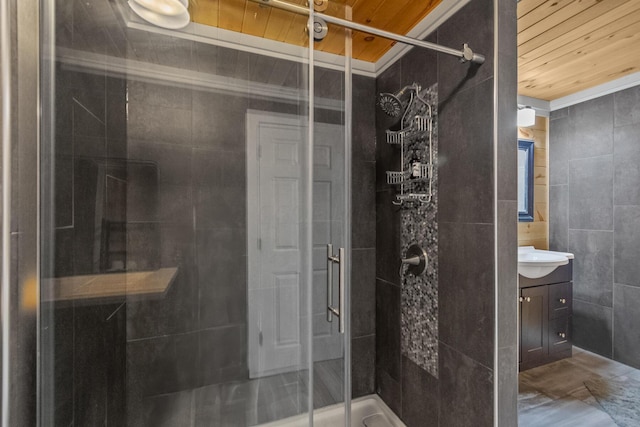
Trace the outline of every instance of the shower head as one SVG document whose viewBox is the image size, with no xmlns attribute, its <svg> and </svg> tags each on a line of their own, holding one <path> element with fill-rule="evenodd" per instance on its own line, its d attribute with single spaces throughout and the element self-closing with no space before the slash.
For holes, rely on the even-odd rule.
<svg viewBox="0 0 640 427">
<path fill-rule="evenodd" d="M 412 91 L 419 92 L 420 88 L 418 84 L 414 83 L 411 85 L 406 86 L 394 94 L 390 93 L 380 93 L 378 103 L 383 111 L 388 115 L 392 117 L 398 117 L 408 106 L 412 99 L 407 99 L 407 94 Z"/>
<path fill-rule="evenodd" d="M 392 117 L 398 117 L 402 110 L 402 104 L 396 95 L 389 93 L 382 93 L 379 95 L 379 99 L 378 103 L 383 111 L 388 115 Z"/>
</svg>

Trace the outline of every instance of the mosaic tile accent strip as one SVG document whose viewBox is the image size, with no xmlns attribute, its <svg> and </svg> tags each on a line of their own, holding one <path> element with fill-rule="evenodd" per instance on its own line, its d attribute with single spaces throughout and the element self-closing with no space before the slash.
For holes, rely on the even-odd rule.
<svg viewBox="0 0 640 427">
<path fill-rule="evenodd" d="M 404 208 L 401 214 L 401 248 L 403 256 L 411 244 L 416 243 L 424 248 L 428 256 L 427 270 L 425 274 L 417 277 L 406 272 L 407 266 L 403 267 L 401 301 L 401 345 L 402 353 L 433 376 L 438 378 L 438 235 L 437 212 L 438 202 L 437 145 L 437 84 L 421 92 L 422 97 L 429 102 L 433 111 L 433 131 L 432 144 L 434 165 L 431 202 Z M 425 164 L 429 161 L 428 131 L 423 136 L 409 142 L 404 153 L 405 165 L 418 161 Z M 427 191 L 428 182 L 423 181 L 412 185 L 416 192 Z"/>
</svg>

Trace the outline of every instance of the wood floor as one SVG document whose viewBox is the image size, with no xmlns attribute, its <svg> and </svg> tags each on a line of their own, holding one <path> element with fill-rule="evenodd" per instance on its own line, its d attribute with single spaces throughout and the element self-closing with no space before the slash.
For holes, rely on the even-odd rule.
<svg viewBox="0 0 640 427">
<path fill-rule="evenodd" d="M 631 367 L 574 347 L 573 357 L 519 373 L 519 396 L 518 401 L 519 427 L 610 427 L 616 427 L 616 423 L 603 409 L 585 386 L 583 382 L 596 379 L 631 378 L 640 381 L 640 371 Z"/>
</svg>

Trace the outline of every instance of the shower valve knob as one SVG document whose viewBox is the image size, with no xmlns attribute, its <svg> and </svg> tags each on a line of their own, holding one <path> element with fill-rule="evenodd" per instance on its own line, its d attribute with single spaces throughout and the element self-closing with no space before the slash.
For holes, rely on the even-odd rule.
<svg viewBox="0 0 640 427">
<path fill-rule="evenodd" d="M 428 257 L 426 251 L 420 246 L 416 244 L 412 244 L 408 249 L 405 255 L 405 258 L 401 259 L 401 273 L 402 271 L 402 266 L 406 264 L 410 267 L 407 268 L 408 272 L 416 276 L 421 275 L 425 273 L 427 269 L 427 265 Z"/>
</svg>

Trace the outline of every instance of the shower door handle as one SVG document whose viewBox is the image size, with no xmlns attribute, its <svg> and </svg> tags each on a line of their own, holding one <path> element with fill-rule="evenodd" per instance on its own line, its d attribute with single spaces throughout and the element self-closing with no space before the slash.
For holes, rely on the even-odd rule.
<svg viewBox="0 0 640 427">
<path fill-rule="evenodd" d="M 339 248 L 338 256 L 333 256 L 333 249 L 331 244 L 327 244 L 327 321 L 332 322 L 333 315 L 339 318 L 339 332 L 344 334 L 345 330 L 345 274 L 345 248 Z M 338 285 L 339 289 L 339 304 L 338 308 L 333 307 L 333 264 L 335 263 L 339 265 L 339 281 Z"/>
<path fill-rule="evenodd" d="M 335 260 L 335 257 L 333 257 L 333 251 L 332 244 L 327 244 L 327 321 L 332 323 L 333 317 L 332 305 L 333 303 L 333 264 Z"/>
<path fill-rule="evenodd" d="M 345 248 L 339 248 L 339 313 L 338 313 L 340 322 L 339 325 L 339 332 L 344 335 L 345 329 L 345 320 L 346 316 L 345 309 Z"/>
</svg>

